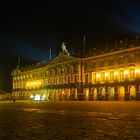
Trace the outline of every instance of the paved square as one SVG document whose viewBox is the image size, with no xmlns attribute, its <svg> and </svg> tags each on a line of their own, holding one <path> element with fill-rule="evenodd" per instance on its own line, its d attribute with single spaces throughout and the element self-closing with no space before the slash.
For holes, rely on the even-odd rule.
<svg viewBox="0 0 140 140">
<path fill-rule="evenodd" d="M 65 102 L 62 101 L 58 102 L 14 102 L 16 103 L 8 102 L 0 102 L 0 140 L 51 140 L 55 139 L 62 140 L 136 140 L 140 139 L 140 102 L 134 101 L 122 102 L 116 101 L 95 101 L 77 101 Z"/>
</svg>

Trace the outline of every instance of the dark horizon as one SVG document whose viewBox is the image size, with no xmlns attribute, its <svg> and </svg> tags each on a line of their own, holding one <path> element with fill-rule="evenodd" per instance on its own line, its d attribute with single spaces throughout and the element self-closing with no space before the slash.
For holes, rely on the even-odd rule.
<svg viewBox="0 0 140 140">
<path fill-rule="evenodd" d="M 14 68 L 15 69 L 18 63 L 18 57 L 21 61 L 21 65 L 26 65 L 40 61 L 49 59 L 49 48 L 52 47 L 52 58 L 54 58 L 57 54 L 60 49 L 62 42 L 66 42 L 67 48 L 70 51 L 76 51 L 76 49 L 81 49 L 83 46 L 83 38 L 85 34 L 86 46 L 87 49 L 92 48 L 96 46 L 100 46 L 107 43 L 114 42 L 117 40 L 134 40 L 138 34 L 140 36 L 140 12 L 139 5 L 140 7 L 140 2 L 136 1 L 123 1 L 117 0 L 104 2 L 100 1 L 72 1 L 74 0 L 68 2 L 64 1 L 55 2 L 53 1 L 46 1 L 46 3 L 35 3 L 27 2 L 17 3 L 10 7 L 6 6 L 1 9 L 1 15 L 0 38 L 1 51 L 0 58 L 0 89 L 11 93 L 12 81 L 11 73 Z"/>
</svg>

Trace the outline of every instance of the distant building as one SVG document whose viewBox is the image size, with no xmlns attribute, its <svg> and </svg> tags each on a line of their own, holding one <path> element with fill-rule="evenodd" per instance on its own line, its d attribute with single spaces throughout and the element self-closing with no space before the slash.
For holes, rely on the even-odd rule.
<svg viewBox="0 0 140 140">
<path fill-rule="evenodd" d="M 116 46 L 108 47 L 101 51 L 102 50 L 96 51 L 94 47 L 93 52 L 90 52 L 90 56 L 77 57 L 69 55 L 65 52 L 61 52 L 57 57 L 52 60 L 48 62 L 41 62 L 34 65 L 22 68 L 18 68 L 13 70 L 12 74 L 13 82 L 13 87 L 12 96 L 17 99 L 30 100 L 91 100 L 140 100 L 140 42 L 132 42 L 122 45 L 121 41 L 120 44 Z"/>
<path fill-rule="evenodd" d="M 11 100 L 11 96 L 12 98 L 11 93 L 6 93 L 5 91 L 1 90 L 0 91 L 0 101 Z"/>
</svg>

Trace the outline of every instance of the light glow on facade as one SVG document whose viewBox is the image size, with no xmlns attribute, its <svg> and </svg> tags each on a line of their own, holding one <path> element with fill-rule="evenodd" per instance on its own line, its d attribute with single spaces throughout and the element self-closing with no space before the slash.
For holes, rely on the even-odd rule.
<svg viewBox="0 0 140 140">
<path fill-rule="evenodd" d="M 31 94 L 30 97 L 31 101 L 32 100 L 38 101 L 43 100 L 41 101 L 46 100 L 46 95 L 44 93 L 42 97 L 40 94 L 34 94 L 36 95 Z"/>
<path fill-rule="evenodd" d="M 81 58 L 61 53 L 53 60 L 47 63 L 39 65 L 39 64 L 35 67 L 30 67 L 29 70 L 25 69 L 16 69 L 12 72 L 13 80 L 13 94 L 18 100 L 21 95 L 26 99 L 39 100 L 43 100 L 47 99 L 52 100 L 108 100 L 131 100 L 140 99 L 140 45 L 135 47 L 125 48 L 120 50 L 116 50 L 109 52 L 96 54 L 92 56 L 86 57 Z"/>
<path fill-rule="evenodd" d="M 126 75 L 128 75 L 128 70 L 125 70 L 124 73 Z"/>
<path fill-rule="evenodd" d="M 41 81 L 37 80 L 38 81 L 27 81 L 26 84 L 26 89 L 39 88 L 41 85 Z"/>
<path fill-rule="evenodd" d="M 106 72 L 105 75 L 107 77 L 110 75 Z"/>
<path fill-rule="evenodd" d="M 118 72 L 114 72 L 114 75 L 117 76 L 118 76 Z"/>
</svg>

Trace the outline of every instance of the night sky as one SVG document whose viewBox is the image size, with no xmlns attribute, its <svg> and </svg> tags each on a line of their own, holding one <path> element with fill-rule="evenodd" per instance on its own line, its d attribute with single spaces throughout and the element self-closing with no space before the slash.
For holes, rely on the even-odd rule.
<svg viewBox="0 0 140 140">
<path fill-rule="evenodd" d="M 140 2 L 133 0 L 132 1 L 126 0 L 107 0 L 103 1 L 97 0 L 90 0 L 82 1 L 78 0 L 60 1 L 62 0 L 55 1 L 51 0 L 51 2 L 46 0 L 45 3 L 38 1 L 37 2 L 33 1 L 31 2 L 22 0 L 24 1 L 17 3 L 9 3 L 9 5 L 1 5 L 0 14 L 0 55 L 0 89 L 11 93 L 11 87 L 12 83 L 11 78 L 11 73 L 13 69 L 17 67 L 18 56 L 20 59 L 20 65 L 26 65 L 40 61 L 49 59 L 49 48 L 52 47 L 52 57 L 54 58 L 57 54 L 60 49 L 62 42 L 66 42 L 67 49 L 71 52 L 74 52 L 76 48 L 82 48 L 83 44 L 83 38 L 85 34 L 85 38 L 86 48 L 90 48 L 101 43 L 106 43 L 111 41 L 127 39 L 135 39 L 137 35 L 140 35 Z"/>
</svg>

